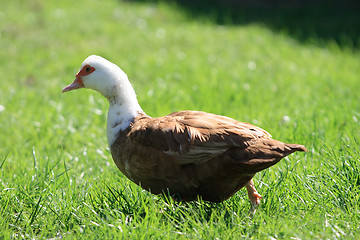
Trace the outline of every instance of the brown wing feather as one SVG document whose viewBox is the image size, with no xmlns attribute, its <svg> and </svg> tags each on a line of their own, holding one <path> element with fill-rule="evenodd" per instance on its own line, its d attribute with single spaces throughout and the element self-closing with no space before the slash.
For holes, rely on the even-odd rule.
<svg viewBox="0 0 360 240">
<path fill-rule="evenodd" d="M 287 155 L 293 152 L 306 150 L 304 146 L 295 144 L 287 144 L 271 139 L 267 132 L 250 124 L 238 122 L 229 118 L 201 112 L 183 111 L 185 112 L 177 112 L 161 118 L 151 118 L 145 115 L 140 115 L 135 118 L 132 124 L 125 131 L 120 131 L 117 140 L 110 147 L 111 153 L 118 168 L 131 180 L 145 189 L 157 194 L 165 191 L 186 201 L 196 200 L 199 195 L 205 200 L 216 202 L 223 201 L 232 195 L 250 181 L 256 173 L 275 164 Z"/>
<path fill-rule="evenodd" d="M 194 111 L 182 111 L 173 113 L 165 117 L 155 118 L 144 117 L 137 120 L 131 130 L 128 136 L 133 136 L 138 142 L 144 145 L 154 147 L 173 157 L 178 160 L 180 164 L 198 163 L 206 161 L 222 154 L 230 148 L 235 147 L 240 148 L 244 148 L 253 144 L 260 138 L 269 138 L 272 136 L 264 130 L 248 123 L 242 123 L 230 118 L 209 113 Z"/>
</svg>

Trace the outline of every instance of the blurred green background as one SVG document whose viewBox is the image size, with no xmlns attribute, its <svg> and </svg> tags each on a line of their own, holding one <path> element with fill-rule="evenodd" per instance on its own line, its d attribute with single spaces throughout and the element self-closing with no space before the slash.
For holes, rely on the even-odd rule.
<svg viewBox="0 0 360 240">
<path fill-rule="evenodd" d="M 360 22 L 358 1 L 237 1 L 233 0 L 219 1 L 114 1 L 52 1 L 38 0 L 30 1 L 1 1 L 0 18 L 0 196 L 0 239 L 17 238 L 130 238 L 213 238 L 230 239 L 238 236 L 249 239 L 288 239 L 359 238 L 359 202 L 360 168 L 359 163 L 360 79 L 359 40 Z M 128 75 L 137 93 L 140 106 L 151 116 L 162 116 L 174 111 L 189 109 L 212 112 L 255 124 L 267 130 L 277 139 L 306 145 L 309 150 L 307 154 L 296 154 L 284 160 L 274 167 L 257 175 L 254 182 L 265 199 L 254 217 L 248 215 L 249 205 L 245 191 L 241 190 L 233 197 L 222 204 L 194 203 L 174 203 L 141 191 L 117 170 L 107 147 L 106 134 L 106 116 L 108 104 L 100 94 L 84 89 L 61 95 L 62 88 L 72 82 L 82 61 L 91 54 L 100 55 L 119 65 Z"/>
</svg>

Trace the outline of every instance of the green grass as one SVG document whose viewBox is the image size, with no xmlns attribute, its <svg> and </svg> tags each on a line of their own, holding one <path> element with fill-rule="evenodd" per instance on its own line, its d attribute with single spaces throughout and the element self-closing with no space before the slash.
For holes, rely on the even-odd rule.
<svg viewBox="0 0 360 240">
<path fill-rule="evenodd" d="M 219 25 L 208 17 L 193 18 L 173 4 L 112 1 L 25 1 L 16 0 L 1 3 L 0 15 L 0 239 L 18 238 L 149 239 L 216 239 L 353 239 L 360 239 L 360 138 L 360 92 L 359 87 L 360 65 L 358 49 L 329 40 L 300 41 L 283 31 L 273 31 L 261 23 Z M 292 155 L 273 167 L 256 175 L 255 183 L 263 198 L 262 204 L 254 216 L 249 215 L 250 204 L 245 191 L 241 190 L 227 201 L 216 205 L 204 202 L 180 203 L 145 192 L 122 175 L 111 159 L 106 138 L 106 115 L 108 104 L 99 94 L 89 90 L 81 90 L 61 95 L 62 88 L 73 80 L 82 61 L 90 54 L 101 55 L 118 64 L 128 75 L 134 86 L 143 109 L 151 116 L 161 116 L 177 110 L 191 109 L 212 112 L 255 124 L 269 131 L 275 139 L 306 145 L 310 152 Z M 289 116 L 291 121 L 283 122 L 283 116 Z"/>
</svg>

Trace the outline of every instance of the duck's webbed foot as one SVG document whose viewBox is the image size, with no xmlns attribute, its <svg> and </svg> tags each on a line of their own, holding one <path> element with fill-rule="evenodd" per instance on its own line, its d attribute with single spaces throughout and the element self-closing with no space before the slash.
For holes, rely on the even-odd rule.
<svg viewBox="0 0 360 240">
<path fill-rule="evenodd" d="M 247 190 L 249 199 L 252 205 L 252 210 L 254 214 L 256 210 L 256 209 L 260 204 L 260 200 L 262 199 L 261 195 L 258 193 L 255 187 L 253 180 L 252 179 L 245 185 Z"/>
</svg>

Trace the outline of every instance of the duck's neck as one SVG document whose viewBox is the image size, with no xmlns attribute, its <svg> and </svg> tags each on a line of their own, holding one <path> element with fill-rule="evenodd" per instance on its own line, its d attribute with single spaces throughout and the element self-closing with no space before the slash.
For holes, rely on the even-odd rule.
<svg viewBox="0 0 360 240">
<path fill-rule="evenodd" d="M 107 136 L 109 147 L 114 143 L 117 138 L 119 132 L 126 129 L 130 125 L 134 118 L 140 114 L 145 114 L 141 108 L 137 100 L 136 95 L 129 82 L 129 86 L 125 87 L 120 85 L 118 88 L 114 87 L 114 92 L 105 97 L 109 100 L 109 107 L 107 123 Z"/>
</svg>

